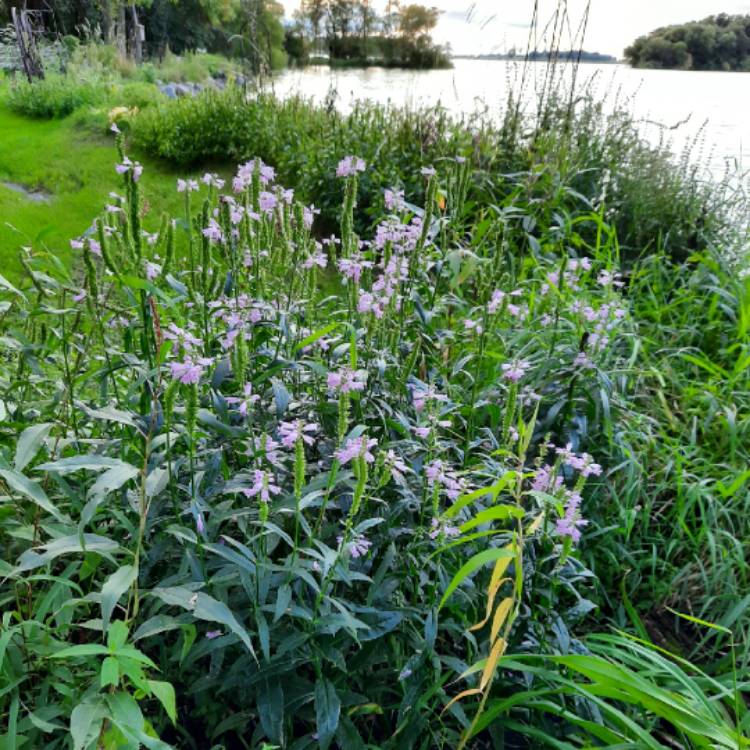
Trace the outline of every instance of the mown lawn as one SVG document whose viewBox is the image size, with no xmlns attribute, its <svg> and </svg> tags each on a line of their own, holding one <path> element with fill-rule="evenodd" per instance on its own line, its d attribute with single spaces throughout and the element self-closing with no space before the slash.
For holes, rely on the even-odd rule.
<svg viewBox="0 0 750 750">
<path fill-rule="evenodd" d="M 57 253 L 64 259 L 70 256 L 69 240 L 86 231 L 99 211 L 110 191 L 120 191 L 121 179 L 114 169 L 117 157 L 113 139 L 95 133 L 79 124 L 74 116 L 61 120 L 31 120 L 13 113 L 7 106 L 0 87 L 0 259 L 1 273 L 11 278 L 17 275 L 19 267 L 18 252 L 22 246 L 45 247 Z M 144 220 L 145 230 L 156 230 L 162 211 L 168 211 L 173 215 L 180 215 L 181 198 L 174 188 L 178 173 L 165 165 L 134 154 L 144 165 L 143 183 L 149 199 Z M 25 195 L 4 186 L 3 182 L 17 183 L 33 189 L 41 189 L 50 195 L 48 202 L 34 202 Z"/>
</svg>

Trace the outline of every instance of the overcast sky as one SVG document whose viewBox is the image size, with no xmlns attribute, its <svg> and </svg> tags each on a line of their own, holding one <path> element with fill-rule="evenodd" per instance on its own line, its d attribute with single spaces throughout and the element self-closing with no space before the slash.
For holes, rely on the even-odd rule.
<svg viewBox="0 0 750 750">
<path fill-rule="evenodd" d="M 592 0 L 590 21 L 584 45 L 586 49 L 621 56 L 623 49 L 638 36 L 664 25 L 698 19 L 717 13 L 750 13 L 750 0 Z M 433 35 L 437 42 L 451 42 L 454 52 L 461 54 L 482 52 L 503 51 L 513 46 L 525 48 L 534 0 L 423 0 L 423 4 L 435 6 L 444 11 L 438 27 Z M 587 0 L 567 0 L 572 25 L 577 26 L 581 19 Z M 540 15 L 543 21 L 551 19 L 557 0 L 540 0 Z M 299 5 L 299 0 L 282 0 L 289 16 Z M 386 0 L 374 0 L 374 4 L 383 7 Z M 539 48 L 545 47 L 544 41 L 540 41 Z"/>
</svg>

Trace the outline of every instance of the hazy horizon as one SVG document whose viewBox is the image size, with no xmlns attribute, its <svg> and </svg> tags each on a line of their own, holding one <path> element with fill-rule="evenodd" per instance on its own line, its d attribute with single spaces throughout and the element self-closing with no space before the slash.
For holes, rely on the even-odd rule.
<svg viewBox="0 0 750 750">
<path fill-rule="evenodd" d="M 700 19 L 723 12 L 731 14 L 750 13 L 750 1 L 728 0 L 720 5 L 714 0 L 629 0 L 628 5 L 614 3 L 610 0 L 592 0 L 588 28 L 583 45 L 587 51 L 599 52 L 621 57 L 625 48 L 639 36 L 662 26 Z M 422 4 L 439 8 L 443 12 L 433 36 L 438 43 L 450 43 L 454 54 L 484 54 L 505 51 L 513 47 L 526 49 L 534 0 L 428 0 Z M 566 47 L 566 36 L 571 46 L 577 47 L 577 28 L 583 18 L 587 0 L 568 0 L 571 29 L 563 39 L 562 47 Z M 557 0 L 539 0 L 541 27 L 552 18 Z M 300 0 L 281 0 L 290 19 Z M 537 36 L 535 47 L 542 49 L 549 45 L 541 30 Z M 375 0 L 373 5 L 380 10 L 386 5 L 385 0 Z"/>
</svg>

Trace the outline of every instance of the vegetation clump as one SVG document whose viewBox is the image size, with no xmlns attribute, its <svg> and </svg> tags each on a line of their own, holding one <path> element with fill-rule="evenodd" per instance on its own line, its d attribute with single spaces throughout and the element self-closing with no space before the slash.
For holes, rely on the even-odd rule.
<svg viewBox="0 0 750 750">
<path fill-rule="evenodd" d="M 633 67 L 712 71 L 750 71 L 750 15 L 730 15 L 723 13 L 698 21 L 664 27 L 639 38 L 625 50 L 625 57 Z"/>
</svg>

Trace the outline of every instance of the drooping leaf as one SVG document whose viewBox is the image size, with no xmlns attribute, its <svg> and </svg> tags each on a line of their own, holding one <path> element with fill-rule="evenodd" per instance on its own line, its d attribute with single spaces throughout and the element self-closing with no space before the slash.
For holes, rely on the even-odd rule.
<svg viewBox="0 0 750 750">
<path fill-rule="evenodd" d="M 59 521 L 64 522 L 68 519 L 54 506 L 38 483 L 28 478 L 19 472 L 7 469 L 0 469 L 0 476 L 11 489 L 23 495 L 47 512 Z"/>
<path fill-rule="evenodd" d="M 14 569 L 14 573 L 19 573 L 39 567 L 62 555 L 74 552 L 93 552 L 104 553 L 113 552 L 119 549 L 119 545 L 114 541 L 95 534 L 85 534 L 81 535 L 72 535 L 59 538 L 34 550 L 27 550 L 20 557 L 18 566 Z"/>
<path fill-rule="evenodd" d="M 195 592 L 183 587 L 155 588 L 152 593 L 166 603 L 182 607 L 190 611 L 196 618 L 212 622 L 223 624 L 239 637 L 255 659 L 255 652 L 247 632 L 238 621 L 227 605 L 201 592 Z"/>
<path fill-rule="evenodd" d="M 451 595 L 466 578 L 481 567 L 491 562 L 504 558 L 510 558 L 514 556 L 512 548 L 507 547 L 503 548 L 492 548 L 479 552 L 467 561 L 459 570 L 449 584 L 440 602 L 439 609 L 443 607 L 445 603 Z"/>
<path fill-rule="evenodd" d="M 174 688 L 172 684 L 168 682 L 160 681 L 148 680 L 148 684 L 154 694 L 161 703 L 173 724 L 175 724 L 177 715 L 176 706 L 176 697 Z"/>
</svg>

